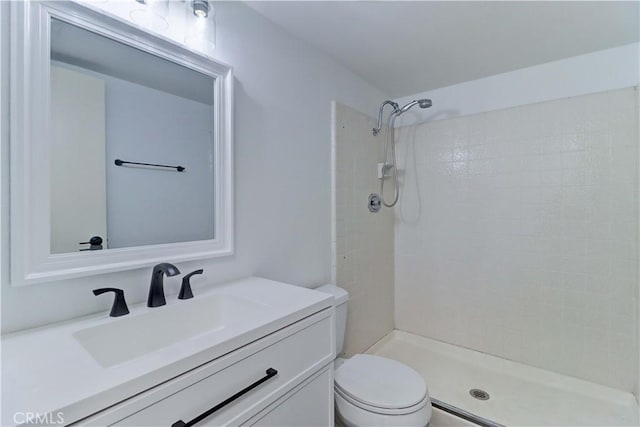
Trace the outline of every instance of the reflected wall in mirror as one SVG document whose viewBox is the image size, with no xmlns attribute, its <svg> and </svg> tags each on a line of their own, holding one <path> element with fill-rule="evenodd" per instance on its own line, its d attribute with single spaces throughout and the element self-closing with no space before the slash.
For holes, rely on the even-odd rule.
<svg viewBox="0 0 640 427">
<path fill-rule="evenodd" d="M 153 245 L 214 239 L 214 122 L 214 78 L 170 61 L 53 17 L 51 21 L 50 82 L 51 143 L 50 152 L 50 249 L 52 254 Z"/>
</svg>

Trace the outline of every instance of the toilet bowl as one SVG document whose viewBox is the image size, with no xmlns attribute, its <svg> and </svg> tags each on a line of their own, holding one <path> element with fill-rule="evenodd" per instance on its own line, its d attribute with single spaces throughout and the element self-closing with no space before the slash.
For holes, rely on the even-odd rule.
<svg viewBox="0 0 640 427">
<path fill-rule="evenodd" d="M 421 375 L 411 368 L 397 361 L 374 355 L 357 354 L 348 359 L 336 358 L 334 377 L 336 424 L 348 427 L 373 426 L 408 426 L 422 427 L 428 425 L 431 417 L 431 403 L 427 387 Z M 346 325 L 348 294 L 344 289 L 331 285 L 324 285 L 315 290 L 333 295 L 336 314 L 336 354 L 340 354 L 342 350 Z"/>
<path fill-rule="evenodd" d="M 338 422 L 346 427 L 367 426 L 426 426 L 431 417 L 431 405 L 426 385 L 422 377 L 412 369 L 399 362 L 378 356 L 357 354 L 340 365 L 335 372 L 335 405 Z"/>
</svg>

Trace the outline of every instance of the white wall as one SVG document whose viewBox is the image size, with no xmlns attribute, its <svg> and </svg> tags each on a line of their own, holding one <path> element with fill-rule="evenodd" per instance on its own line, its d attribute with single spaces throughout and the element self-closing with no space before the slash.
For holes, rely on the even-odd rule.
<svg viewBox="0 0 640 427">
<path fill-rule="evenodd" d="M 184 273 L 203 266 L 205 275 L 193 280 L 195 292 L 206 283 L 218 283 L 235 278 L 254 274 L 304 286 L 326 283 L 331 280 L 331 213 L 330 180 L 331 100 L 336 100 L 372 115 L 385 95 L 310 46 L 294 38 L 240 2 L 216 2 L 217 36 L 216 56 L 235 68 L 235 182 L 236 252 L 234 256 L 209 261 L 182 263 L 178 266 Z M 66 319 L 110 308 L 109 298 L 95 298 L 90 289 L 109 285 L 124 288 L 130 304 L 146 300 L 150 272 L 149 268 L 48 284 L 14 288 L 8 284 L 7 185 L 7 91 L 2 89 L 2 199 L 2 331 L 6 332 Z M 164 282 L 168 295 L 177 293 L 180 278 L 169 278 Z M 1 65 L 6 71 L 7 51 L 3 44 Z M 7 2 L 0 2 L 2 9 L 0 18 L 5 20 Z M 2 74 L 2 85 L 6 85 L 7 74 Z M 4 20 L 1 29 L 7 30 Z"/>
<path fill-rule="evenodd" d="M 114 248 L 209 239 L 214 238 L 214 223 L 213 118 L 213 106 L 108 76 L 104 76 L 106 84 L 107 229 L 109 247 Z M 184 166 L 186 171 L 180 173 L 168 169 L 162 170 L 146 168 L 116 167 L 113 162 L 116 158 L 131 161 Z"/>
<path fill-rule="evenodd" d="M 363 352 L 394 328 L 394 265 L 393 210 L 386 208 L 377 213 L 369 212 L 367 202 L 369 194 L 380 192 L 376 166 L 382 157 L 384 140 L 384 133 L 375 138 L 370 130 L 376 125 L 376 120 L 336 102 L 334 114 L 334 132 L 333 145 L 335 160 L 335 262 L 336 284 L 346 289 L 350 295 L 344 352 L 349 356 Z M 387 186 L 384 194 L 391 194 L 393 186 Z"/>
<path fill-rule="evenodd" d="M 405 127 L 398 129 L 399 166 L 403 173 L 403 188 L 395 230 L 395 312 L 396 328 L 629 391 L 636 388 L 638 351 L 638 89 L 631 87 Z"/>
<path fill-rule="evenodd" d="M 427 91 L 404 97 L 397 100 L 401 105 L 414 99 L 429 98 L 433 100 L 433 106 L 427 110 L 414 109 L 400 117 L 396 122 L 397 127 L 429 121 L 444 119 L 524 105 L 571 96 L 576 96 L 637 85 L 640 78 L 640 43 L 636 43 L 577 56 L 445 87 Z"/>
</svg>

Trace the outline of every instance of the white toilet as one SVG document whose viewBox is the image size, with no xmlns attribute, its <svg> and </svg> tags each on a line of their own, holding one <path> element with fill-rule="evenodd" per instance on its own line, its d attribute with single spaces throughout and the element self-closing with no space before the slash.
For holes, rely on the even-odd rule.
<svg viewBox="0 0 640 427">
<path fill-rule="evenodd" d="M 429 424 L 432 410 L 427 387 L 421 375 L 409 367 L 397 361 L 373 355 L 358 354 L 348 359 L 337 358 L 335 362 L 335 396 L 336 424 L 348 427 L 375 426 L 394 426 L 423 427 Z M 346 325 L 348 294 L 344 289 L 331 285 L 324 285 L 315 290 L 333 295 L 336 314 L 336 355 L 342 352 Z"/>
</svg>

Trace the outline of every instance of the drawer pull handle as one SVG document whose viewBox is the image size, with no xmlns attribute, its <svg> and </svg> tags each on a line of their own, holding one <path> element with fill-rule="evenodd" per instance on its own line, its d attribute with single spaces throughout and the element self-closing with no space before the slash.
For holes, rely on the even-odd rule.
<svg viewBox="0 0 640 427">
<path fill-rule="evenodd" d="M 186 422 L 179 420 L 173 423 L 171 427 L 190 427 L 203 420 L 222 408 L 270 379 L 278 374 L 277 370 L 272 368 L 266 369 L 266 375 L 262 378 L 236 393 L 222 402 L 191 420 L 192 421 Z"/>
</svg>

